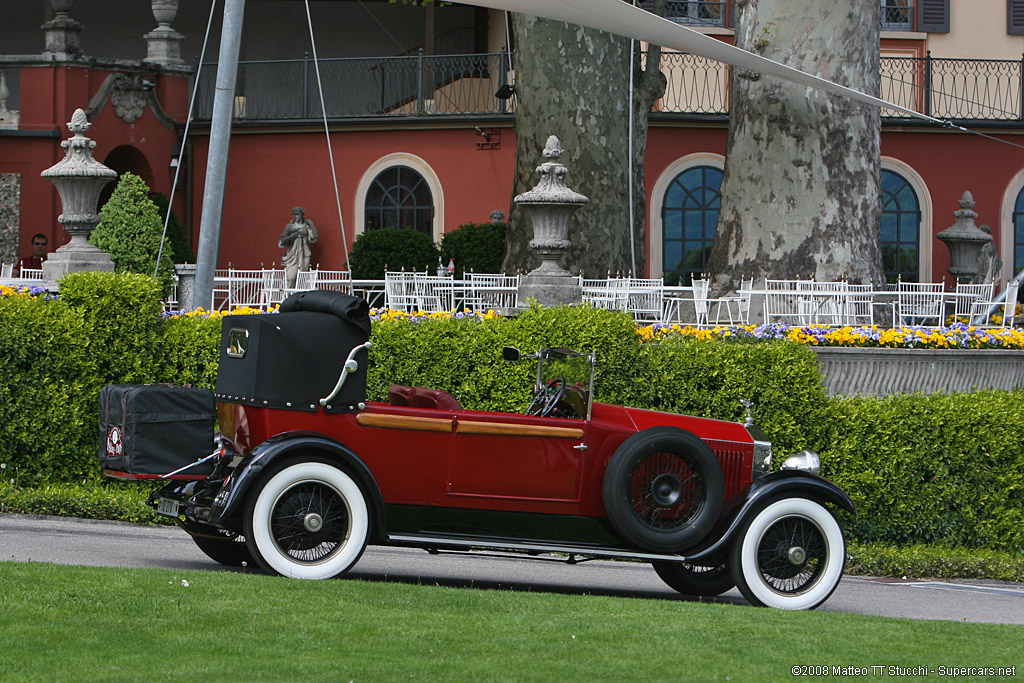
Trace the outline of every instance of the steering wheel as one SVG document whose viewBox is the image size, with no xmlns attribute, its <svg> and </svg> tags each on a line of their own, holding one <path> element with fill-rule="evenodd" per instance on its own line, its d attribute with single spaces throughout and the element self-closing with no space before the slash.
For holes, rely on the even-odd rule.
<svg viewBox="0 0 1024 683">
<path fill-rule="evenodd" d="M 528 415 L 545 417 L 551 414 L 565 394 L 566 382 L 564 378 L 557 378 L 549 381 L 544 389 L 537 393 L 524 414 Z"/>
</svg>

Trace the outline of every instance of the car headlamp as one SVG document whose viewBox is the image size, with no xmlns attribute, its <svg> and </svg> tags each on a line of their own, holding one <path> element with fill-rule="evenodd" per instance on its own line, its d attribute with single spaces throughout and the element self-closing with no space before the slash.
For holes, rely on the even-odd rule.
<svg viewBox="0 0 1024 683">
<path fill-rule="evenodd" d="M 820 460 L 818 454 L 810 450 L 804 450 L 785 459 L 781 465 L 781 470 L 800 470 L 817 475 L 820 471 Z"/>
</svg>

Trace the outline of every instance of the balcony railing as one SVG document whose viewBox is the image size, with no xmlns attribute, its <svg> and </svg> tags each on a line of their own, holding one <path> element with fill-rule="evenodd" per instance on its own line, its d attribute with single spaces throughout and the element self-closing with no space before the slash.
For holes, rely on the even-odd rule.
<svg viewBox="0 0 1024 683">
<path fill-rule="evenodd" d="M 508 54 L 493 54 L 327 59 L 319 60 L 320 79 L 323 84 L 324 107 L 329 118 L 424 115 L 496 114 L 508 112 L 508 101 L 496 98 L 495 94 L 508 80 Z M 235 114 L 239 120 L 278 120 L 315 119 L 323 116 L 313 59 L 241 62 L 236 87 Z M 201 70 L 196 119 L 209 119 L 212 113 L 216 74 L 216 64 L 204 64 Z"/>
<path fill-rule="evenodd" d="M 512 80 L 507 52 L 492 54 L 340 59 L 321 60 L 320 67 L 328 118 L 504 114 L 513 111 L 514 101 L 494 97 L 499 88 Z M 922 58 L 881 58 L 881 97 L 937 118 L 963 120 L 1024 121 L 1022 60 L 937 59 L 930 56 Z M 239 120 L 289 120 L 314 119 L 322 116 L 312 59 L 281 61 L 242 62 L 239 69 L 235 114 Z M 659 115 L 728 115 L 731 68 L 723 63 L 686 53 L 663 52 L 662 69 L 667 78 L 666 92 L 652 110 Z M 202 68 L 196 119 L 209 120 L 212 110 L 216 65 L 208 64 Z M 883 111 L 884 116 L 896 118 L 906 117 L 894 111 Z"/>
<path fill-rule="evenodd" d="M 513 80 L 507 52 L 491 54 L 332 59 L 319 61 L 328 118 L 336 119 L 371 117 L 496 115 L 513 113 L 516 99 L 500 99 L 494 95 Z M 900 105 L 939 118 L 966 121 L 998 121 L 1024 123 L 1024 60 L 997 60 L 942 59 L 929 57 L 881 59 L 881 97 Z M 234 114 L 241 121 L 302 120 L 319 119 L 322 114 L 312 59 L 246 62 L 240 63 Z M 691 54 L 664 51 L 661 67 L 667 78 L 667 90 L 652 110 L 658 117 L 689 116 L 727 116 L 729 108 L 731 70 L 728 65 Z M 7 90 L 6 107 L 16 113 L 20 103 L 20 71 L 27 60 L 17 57 L 0 57 L 0 67 Z M 208 121 L 212 113 L 216 64 L 205 64 L 202 68 L 195 120 Z M 17 121 L 8 121 L 2 128 L 17 128 Z M 884 116 L 899 118 L 897 112 L 883 111 Z"/>
</svg>

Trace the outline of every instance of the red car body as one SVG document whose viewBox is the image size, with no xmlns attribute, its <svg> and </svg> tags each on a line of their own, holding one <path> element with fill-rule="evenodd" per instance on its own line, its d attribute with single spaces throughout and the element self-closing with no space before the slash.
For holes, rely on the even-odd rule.
<svg viewBox="0 0 1024 683">
<path fill-rule="evenodd" d="M 412 546 L 429 549 L 497 549 L 528 556 L 544 553 L 648 560 L 668 584 L 685 593 L 716 595 L 736 585 L 752 603 L 797 609 L 816 607 L 836 589 L 845 560 L 845 540 L 830 507 L 855 510 L 847 495 L 816 473 L 816 456 L 808 451 L 787 460 L 783 470 L 769 473 L 771 446 L 749 416 L 745 424 L 591 402 L 595 357 L 563 349 L 542 349 L 529 357 L 540 363 L 534 401 L 526 414 L 467 410 L 446 392 L 393 385 L 387 402 L 365 400 L 370 325 L 365 302 L 336 293 L 312 292 L 289 298 L 278 315 L 234 316 L 225 320 L 216 396 L 221 445 L 200 464 L 181 457 L 181 467 L 159 476 L 171 481 L 151 497 L 152 506 L 177 520 L 207 555 L 229 565 L 251 560 L 276 573 L 303 578 L 327 578 L 347 571 L 368 544 Z M 540 367 L 555 356 L 574 356 L 590 362 L 590 389 L 560 379 L 542 384 Z M 102 455 L 106 472 L 115 477 L 156 478 L 141 466 L 121 467 Z M 128 433 L 105 418 L 104 430 Z"/>
</svg>

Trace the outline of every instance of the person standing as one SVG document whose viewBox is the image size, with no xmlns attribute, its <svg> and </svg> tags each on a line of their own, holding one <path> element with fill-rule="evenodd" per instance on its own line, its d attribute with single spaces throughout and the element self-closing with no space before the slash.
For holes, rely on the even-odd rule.
<svg viewBox="0 0 1024 683">
<path fill-rule="evenodd" d="M 282 260 L 286 275 L 286 288 L 294 288 L 297 274 L 301 270 L 309 270 L 311 252 L 309 244 L 316 242 L 318 238 L 318 233 L 312 221 L 305 218 L 304 208 L 296 206 L 292 211 L 294 217 L 286 226 L 278 242 L 279 247 L 287 250 Z"/>
<path fill-rule="evenodd" d="M 21 258 L 17 265 L 18 275 L 22 277 L 22 269 L 31 269 L 40 270 L 47 254 L 48 243 L 48 239 L 46 235 L 42 233 L 38 233 L 32 236 L 31 245 L 31 253 Z"/>
</svg>

